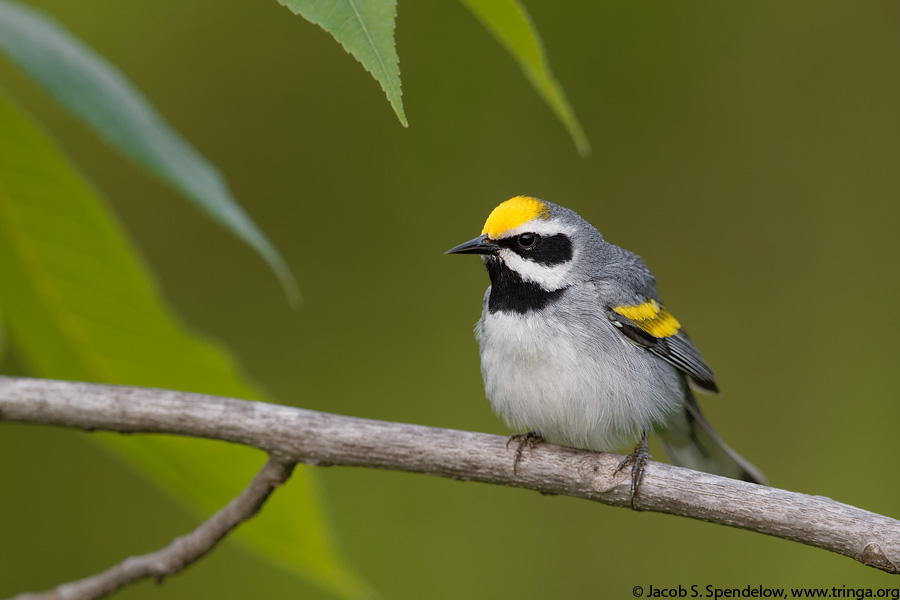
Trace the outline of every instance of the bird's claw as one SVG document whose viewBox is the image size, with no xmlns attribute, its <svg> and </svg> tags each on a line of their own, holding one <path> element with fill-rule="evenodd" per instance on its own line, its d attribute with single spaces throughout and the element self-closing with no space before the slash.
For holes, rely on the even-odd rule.
<svg viewBox="0 0 900 600">
<path fill-rule="evenodd" d="M 635 508 L 635 499 L 639 490 L 641 482 L 643 478 L 646 465 L 651 459 L 646 438 L 646 435 L 635 447 L 634 452 L 620 462 L 613 473 L 614 476 L 627 467 L 631 465 L 631 508 Z"/>
<path fill-rule="evenodd" d="M 514 453 L 515 455 L 513 467 L 517 476 L 517 466 L 521 457 L 523 448 L 528 444 L 530 453 L 533 457 L 533 450 L 536 445 L 546 441 L 541 435 L 534 431 L 527 431 L 529 432 L 515 434 L 510 436 L 505 447 L 508 449 L 513 440 L 518 440 L 518 444 Z"/>
</svg>

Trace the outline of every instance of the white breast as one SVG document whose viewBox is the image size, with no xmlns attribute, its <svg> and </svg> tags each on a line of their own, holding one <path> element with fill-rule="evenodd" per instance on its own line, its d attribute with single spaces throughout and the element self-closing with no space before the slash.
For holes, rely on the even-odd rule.
<svg viewBox="0 0 900 600">
<path fill-rule="evenodd" d="M 597 450 L 616 450 L 637 440 L 641 432 L 656 423 L 664 423 L 668 415 L 681 406 L 684 399 L 683 382 L 673 367 L 624 338 L 599 311 L 577 311 L 579 302 L 568 294 L 566 298 L 537 313 L 487 312 L 487 306 L 475 330 L 480 346 L 482 371 L 487 395 L 493 407 L 511 427 L 521 430 L 534 430 L 550 441 L 566 445 Z"/>
</svg>

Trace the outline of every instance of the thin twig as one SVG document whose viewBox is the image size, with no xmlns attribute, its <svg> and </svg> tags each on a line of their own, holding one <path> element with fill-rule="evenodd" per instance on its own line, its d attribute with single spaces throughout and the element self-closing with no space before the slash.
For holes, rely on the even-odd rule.
<svg viewBox="0 0 900 600">
<path fill-rule="evenodd" d="M 245 489 L 234 499 L 191 532 L 175 539 L 166 547 L 155 552 L 129 558 L 105 571 L 80 580 L 66 583 L 45 592 L 20 594 L 12 600 L 91 600 L 105 596 L 125 586 L 146 578 L 153 578 L 160 582 L 167 576 L 176 574 L 209 552 L 233 529 L 256 514 L 272 492 L 290 477 L 294 464 L 270 458 Z"/>
<path fill-rule="evenodd" d="M 224 440 L 256 447 L 284 460 L 322 466 L 339 465 L 399 470 L 532 489 L 548 494 L 562 494 L 619 506 L 630 506 L 630 472 L 612 474 L 622 457 L 543 444 L 524 455 L 515 474 L 505 437 L 493 435 L 348 417 L 277 405 L 175 391 L 31 379 L 0 377 L 0 420 L 39 423 L 88 430 L 165 433 Z M 891 573 L 900 573 L 900 521 L 821 497 L 761 486 L 651 461 L 647 467 L 635 508 L 673 514 L 760 532 L 836 552 Z"/>
</svg>

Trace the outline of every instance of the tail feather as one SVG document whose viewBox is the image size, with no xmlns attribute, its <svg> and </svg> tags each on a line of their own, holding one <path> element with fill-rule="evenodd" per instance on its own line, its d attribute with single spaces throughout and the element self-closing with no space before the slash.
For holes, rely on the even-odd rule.
<svg viewBox="0 0 900 600">
<path fill-rule="evenodd" d="M 677 465 L 763 485 L 767 484 L 765 476 L 753 465 L 728 446 L 716 433 L 701 412 L 693 396 L 688 392 L 684 413 L 679 417 L 672 419 L 665 429 L 659 431 L 663 447 L 670 458 Z"/>
</svg>

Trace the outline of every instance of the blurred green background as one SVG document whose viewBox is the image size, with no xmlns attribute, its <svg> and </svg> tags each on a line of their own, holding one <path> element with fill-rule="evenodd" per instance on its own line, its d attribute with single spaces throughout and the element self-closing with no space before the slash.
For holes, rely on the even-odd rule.
<svg viewBox="0 0 900 600">
<path fill-rule="evenodd" d="M 487 277 L 476 258 L 443 256 L 443 250 L 477 235 L 490 209 L 511 195 L 534 195 L 574 208 L 616 243 L 642 254 L 658 278 L 661 294 L 716 370 L 723 396 L 700 401 L 722 437 L 766 472 L 774 486 L 833 498 L 889 516 L 900 516 L 896 464 L 900 451 L 898 390 L 900 162 L 900 4 L 893 2 L 527 2 L 553 66 L 594 147 L 592 158 L 580 160 L 564 130 L 524 80 L 513 61 L 457 2 L 400 2 L 396 35 L 410 129 L 402 129 L 374 80 L 324 32 L 272 2 L 205 1 L 141 3 L 47 0 L 36 2 L 124 71 L 175 126 L 224 172 L 235 194 L 296 270 L 306 301 L 301 311 L 290 310 L 274 277 L 257 256 L 163 185 L 151 180 L 97 140 L 8 63 L 0 60 L 0 81 L 50 128 L 107 197 L 152 267 L 173 307 L 189 324 L 229 345 L 250 374 L 284 404 L 373 418 L 504 433 L 483 395 L 473 334 Z M 325 500 L 345 553 L 364 578 L 385 598 L 601 597 L 630 597 L 633 585 L 900 587 L 900 581 L 835 554 L 744 531 L 518 490 L 363 469 L 322 468 Z M 6 423 L 0 438 L 0 596 L 88 575 L 132 554 L 155 549 L 195 525 L 197 519 L 77 432 Z M 229 542 L 159 590 L 146 581 L 126 590 L 120 598 L 328 598 Z M 5 357 L 2 372 L 17 371 L 16 357 Z"/>
</svg>

